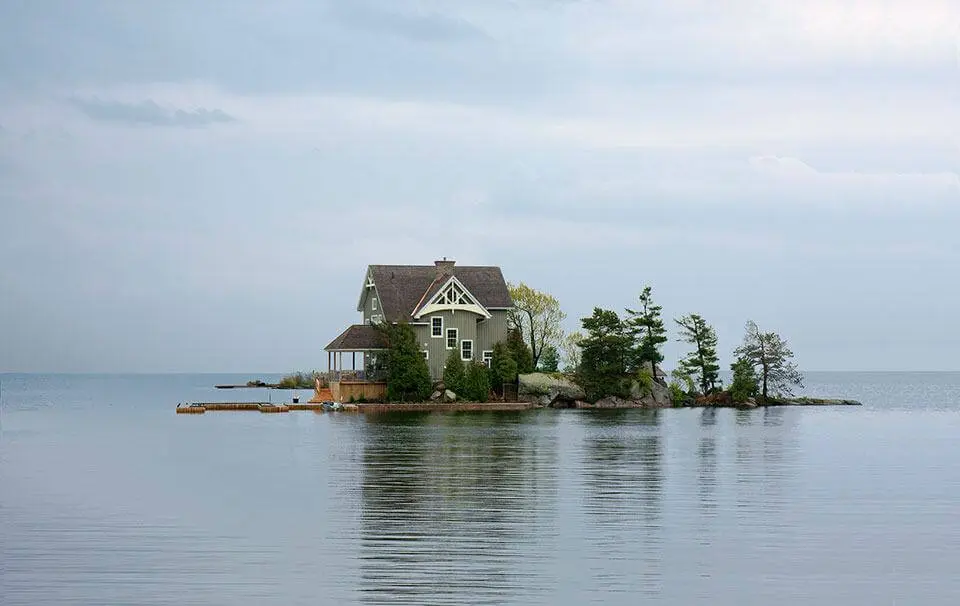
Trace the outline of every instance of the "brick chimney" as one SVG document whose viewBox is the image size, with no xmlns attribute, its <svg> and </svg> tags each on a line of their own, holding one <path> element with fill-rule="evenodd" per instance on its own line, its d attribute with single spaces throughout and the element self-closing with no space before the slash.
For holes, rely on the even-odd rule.
<svg viewBox="0 0 960 606">
<path fill-rule="evenodd" d="M 455 264 L 455 260 L 449 260 L 445 257 L 441 260 L 435 261 L 438 276 L 449 276 L 453 275 L 454 268 Z"/>
</svg>

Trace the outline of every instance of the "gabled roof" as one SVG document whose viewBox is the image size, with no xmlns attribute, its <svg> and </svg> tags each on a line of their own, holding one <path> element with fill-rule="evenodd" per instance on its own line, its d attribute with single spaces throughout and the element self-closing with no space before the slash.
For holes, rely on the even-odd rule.
<svg viewBox="0 0 960 606">
<path fill-rule="evenodd" d="M 387 349 L 387 344 L 382 333 L 374 326 L 367 324 L 351 325 L 340 335 L 324 348 L 327 351 L 365 351 Z"/>
<path fill-rule="evenodd" d="M 373 278 L 380 301 L 380 309 L 389 322 L 413 321 L 413 313 L 428 301 L 454 276 L 477 300 L 486 309 L 512 307 L 513 303 L 500 268 L 493 266 L 457 266 L 450 262 L 441 268 L 436 265 L 422 266 L 400 265 L 371 265 L 368 272 Z"/>
</svg>

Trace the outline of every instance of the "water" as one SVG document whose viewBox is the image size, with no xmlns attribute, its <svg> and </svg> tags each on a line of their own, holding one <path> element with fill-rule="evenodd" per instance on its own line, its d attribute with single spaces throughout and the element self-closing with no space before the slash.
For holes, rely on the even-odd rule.
<svg viewBox="0 0 960 606">
<path fill-rule="evenodd" d="M 0 604 L 32 604 L 638 604 L 960 604 L 960 451 L 960 374 L 820 374 L 808 375 L 809 393 L 861 399 L 865 407 L 754 410 L 572 411 L 365 416 L 350 414 L 219 412 L 198 416 L 174 415 L 175 403 L 188 400 L 268 399 L 267 392 L 212 390 L 213 383 L 239 381 L 247 376 L 69 376 L 1 375 L 0 450 Z"/>
</svg>

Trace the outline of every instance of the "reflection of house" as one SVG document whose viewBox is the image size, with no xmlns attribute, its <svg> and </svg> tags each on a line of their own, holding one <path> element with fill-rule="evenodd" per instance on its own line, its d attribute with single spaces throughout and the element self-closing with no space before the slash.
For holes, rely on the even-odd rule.
<svg viewBox="0 0 960 606">
<path fill-rule="evenodd" d="M 464 361 L 477 360 L 489 363 L 494 344 L 507 338 L 507 314 L 513 304 L 500 268 L 489 266 L 456 266 L 455 262 L 444 259 L 431 266 L 385 265 L 370 265 L 366 273 L 357 308 L 363 315 L 363 323 L 350 326 L 327 346 L 329 368 L 337 378 L 344 373 L 344 362 L 359 375 L 377 366 L 377 354 L 385 349 L 382 337 L 372 324 L 383 322 L 397 323 L 405 321 L 413 328 L 434 380 L 441 378 L 444 364 L 451 352 L 456 352 Z"/>
</svg>

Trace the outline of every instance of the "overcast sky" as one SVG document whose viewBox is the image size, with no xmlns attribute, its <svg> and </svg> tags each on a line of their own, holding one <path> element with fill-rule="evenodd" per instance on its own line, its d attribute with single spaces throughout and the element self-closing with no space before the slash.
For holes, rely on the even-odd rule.
<svg viewBox="0 0 960 606">
<path fill-rule="evenodd" d="M 325 366 L 324 345 L 360 316 L 354 309 L 367 263 L 427 264 L 444 255 L 464 264 L 499 264 L 507 277 L 556 294 L 568 314 L 570 330 L 596 306 L 623 310 L 648 282 L 669 318 L 696 311 L 717 327 L 725 367 L 748 319 L 787 338 L 804 370 L 960 370 L 960 3 L 955 0 L 654 1 L 632 0 L 356 0 L 284 2 L 31 2 L 0 2 L 0 371 L 129 372 L 285 371 Z M 673 367 L 682 347 L 671 342 L 665 366 Z"/>
</svg>

